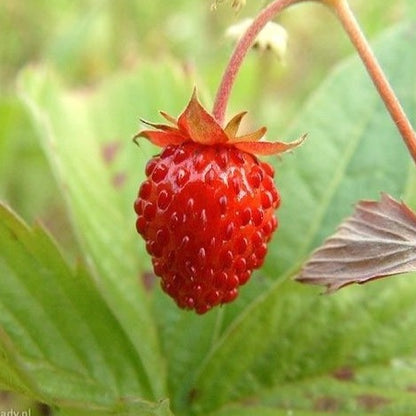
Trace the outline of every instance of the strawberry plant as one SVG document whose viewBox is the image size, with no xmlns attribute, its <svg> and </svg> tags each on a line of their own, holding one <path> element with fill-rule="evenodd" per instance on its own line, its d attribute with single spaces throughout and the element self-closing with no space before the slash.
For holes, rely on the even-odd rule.
<svg viewBox="0 0 416 416">
<path fill-rule="evenodd" d="M 93 87 L 69 85 L 54 65 L 41 64 L 24 67 L 18 76 L 16 95 L 1 100 L 0 112 L 2 188 L 5 202 L 0 204 L 0 387 L 45 406 L 30 408 L 33 414 L 92 415 L 205 415 L 209 416 L 359 414 L 412 415 L 416 410 L 416 308 L 416 177 L 415 173 L 416 141 L 411 122 L 415 123 L 416 35 L 414 19 L 404 19 L 381 33 L 370 47 L 345 0 L 320 0 L 335 16 L 359 53 L 338 64 L 297 108 L 292 122 L 285 122 L 285 132 L 274 114 L 268 125 L 269 134 L 289 139 L 285 142 L 264 139 L 265 128 L 255 129 L 269 113 L 261 109 L 261 93 L 246 116 L 240 103 L 233 101 L 231 92 L 244 97 L 238 75 L 249 91 L 257 68 L 240 69 L 252 45 L 284 53 L 285 45 L 261 31 L 273 17 L 307 6 L 296 0 L 275 0 L 259 10 L 241 34 L 221 79 L 211 112 L 208 105 L 212 81 L 208 70 L 196 73 L 171 61 L 145 61 L 109 76 Z M 47 208 L 49 223 L 28 220 L 28 211 Z M 153 120 L 160 109 L 168 124 L 144 121 L 132 144 L 138 119 Z M 22 151 L 38 153 L 41 168 L 22 156 Z M 25 183 L 20 199 L 7 188 L 18 182 Z M 29 137 L 30 148 L 17 148 L 18 137 Z M 217 0 L 209 15 L 229 10 Z M 246 1 L 232 1 L 239 14 L 244 13 Z M 334 294 L 321 296 L 322 289 L 300 283 L 318 284 Z M 196 82 L 201 103 L 195 93 L 188 99 Z M 238 116 L 227 116 L 228 104 Z M 287 62 L 290 71 L 296 70 L 296 62 Z"/>
<path fill-rule="evenodd" d="M 240 113 L 231 119 L 224 130 L 200 104 L 194 92 L 190 102 L 177 121 L 172 117 L 162 113 L 172 125 L 145 123 L 156 129 L 139 132 L 135 137 L 145 136 L 155 145 L 164 146 L 163 153 L 149 161 L 146 167 L 147 180 L 141 184 L 134 206 L 137 215 L 136 228 L 146 241 L 146 249 L 152 257 L 154 273 L 162 278 L 162 289 L 172 297 L 181 308 L 194 310 L 202 315 L 214 306 L 232 301 L 238 296 L 238 287 L 249 280 L 252 270 L 262 266 L 267 250 L 267 245 L 277 227 L 277 220 L 273 212 L 280 204 L 280 196 L 273 182 L 274 170 L 269 164 L 260 162 L 253 153 L 276 154 L 295 147 L 301 143 L 302 139 L 290 144 L 260 141 L 265 132 L 265 128 L 243 136 L 235 136 L 245 113 Z"/>
</svg>

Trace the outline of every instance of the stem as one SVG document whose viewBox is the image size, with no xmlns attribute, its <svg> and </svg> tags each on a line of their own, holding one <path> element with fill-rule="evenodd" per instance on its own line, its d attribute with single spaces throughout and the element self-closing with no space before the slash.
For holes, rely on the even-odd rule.
<svg viewBox="0 0 416 416">
<path fill-rule="evenodd" d="M 293 4 L 298 3 L 305 0 L 275 0 L 264 9 L 260 13 L 254 20 L 237 44 L 223 75 L 221 83 L 218 89 L 213 109 L 213 116 L 220 125 L 223 125 L 225 116 L 226 109 L 229 98 L 236 76 L 247 53 L 254 42 L 258 34 L 267 23 L 279 12 Z"/>
<path fill-rule="evenodd" d="M 332 8 L 343 26 L 364 64 L 374 84 L 403 139 L 413 159 L 416 164 L 416 134 L 411 125 L 403 109 L 379 64 L 356 19 L 346 0 L 324 0 L 322 1 Z"/>
<path fill-rule="evenodd" d="M 413 159 L 416 164 L 416 134 L 377 60 L 356 19 L 346 0 L 318 0 L 331 8 L 335 13 L 363 62 L 392 119 L 400 133 Z M 213 116 L 220 125 L 224 124 L 225 113 L 231 90 L 244 58 L 261 30 L 274 16 L 289 6 L 306 0 L 274 0 L 264 9 L 257 16 L 237 44 L 226 68 L 216 95 L 213 111 Z"/>
</svg>

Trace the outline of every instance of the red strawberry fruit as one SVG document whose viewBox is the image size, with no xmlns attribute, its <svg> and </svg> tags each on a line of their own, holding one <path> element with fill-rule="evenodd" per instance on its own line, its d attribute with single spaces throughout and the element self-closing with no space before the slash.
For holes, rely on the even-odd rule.
<svg viewBox="0 0 416 416">
<path fill-rule="evenodd" d="M 171 125 L 144 122 L 155 129 L 142 131 L 134 138 L 143 137 L 163 148 L 162 152 L 150 160 L 146 167 L 146 179 L 141 185 L 134 206 L 137 215 L 136 226 L 138 233 L 145 239 L 147 252 L 151 255 L 155 274 L 161 278 L 162 289 L 175 300 L 178 306 L 185 309 L 192 309 L 201 314 L 220 304 L 230 302 L 237 297 L 239 286 L 247 282 L 253 270 L 262 266 L 267 250 L 267 244 L 278 225 L 274 212 L 280 204 L 280 196 L 273 182 L 274 171 L 270 165 L 259 161 L 254 154 L 270 155 L 286 151 L 299 145 L 303 138 L 291 143 L 258 141 L 265 133 L 265 127 L 245 136 L 235 137 L 244 113 L 237 114 L 223 129 L 199 103 L 194 92 L 189 104 L 177 120 L 165 113 L 161 113 Z"/>
</svg>

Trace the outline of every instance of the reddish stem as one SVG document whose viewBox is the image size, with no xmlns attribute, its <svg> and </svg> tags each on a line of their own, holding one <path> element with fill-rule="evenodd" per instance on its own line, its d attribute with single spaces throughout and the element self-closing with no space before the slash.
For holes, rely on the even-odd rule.
<svg viewBox="0 0 416 416">
<path fill-rule="evenodd" d="M 363 62 L 376 88 L 401 135 L 413 159 L 416 164 L 416 134 L 411 125 L 403 109 L 379 64 L 358 23 L 346 0 L 322 0 L 333 9 L 345 30 Z"/>
<path fill-rule="evenodd" d="M 226 108 L 234 81 L 244 59 L 244 58 L 254 42 L 258 34 L 267 23 L 279 12 L 293 4 L 298 3 L 305 0 L 275 0 L 264 9 L 260 13 L 254 20 L 237 44 L 223 75 L 221 83 L 218 89 L 213 109 L 213 115 L 219 124 L 223 125 L 225 116 Z"/>
</svg>

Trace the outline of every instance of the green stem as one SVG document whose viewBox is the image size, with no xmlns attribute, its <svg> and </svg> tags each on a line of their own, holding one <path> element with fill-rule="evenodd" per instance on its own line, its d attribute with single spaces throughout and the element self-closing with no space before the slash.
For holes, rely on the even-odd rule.
<svg viewBox="0 0 416 416">
<path fill-rule="evenodd" d="M 392 119 L 400 133 L 413 159 L 416 164 L 416 134 L 412 126 L 385 75 L 379 64 L 354 15 L 348 4 L 347 0 L 321 0 L 333 10 L 338 18 L 363 62 Z"/>
</svg>

